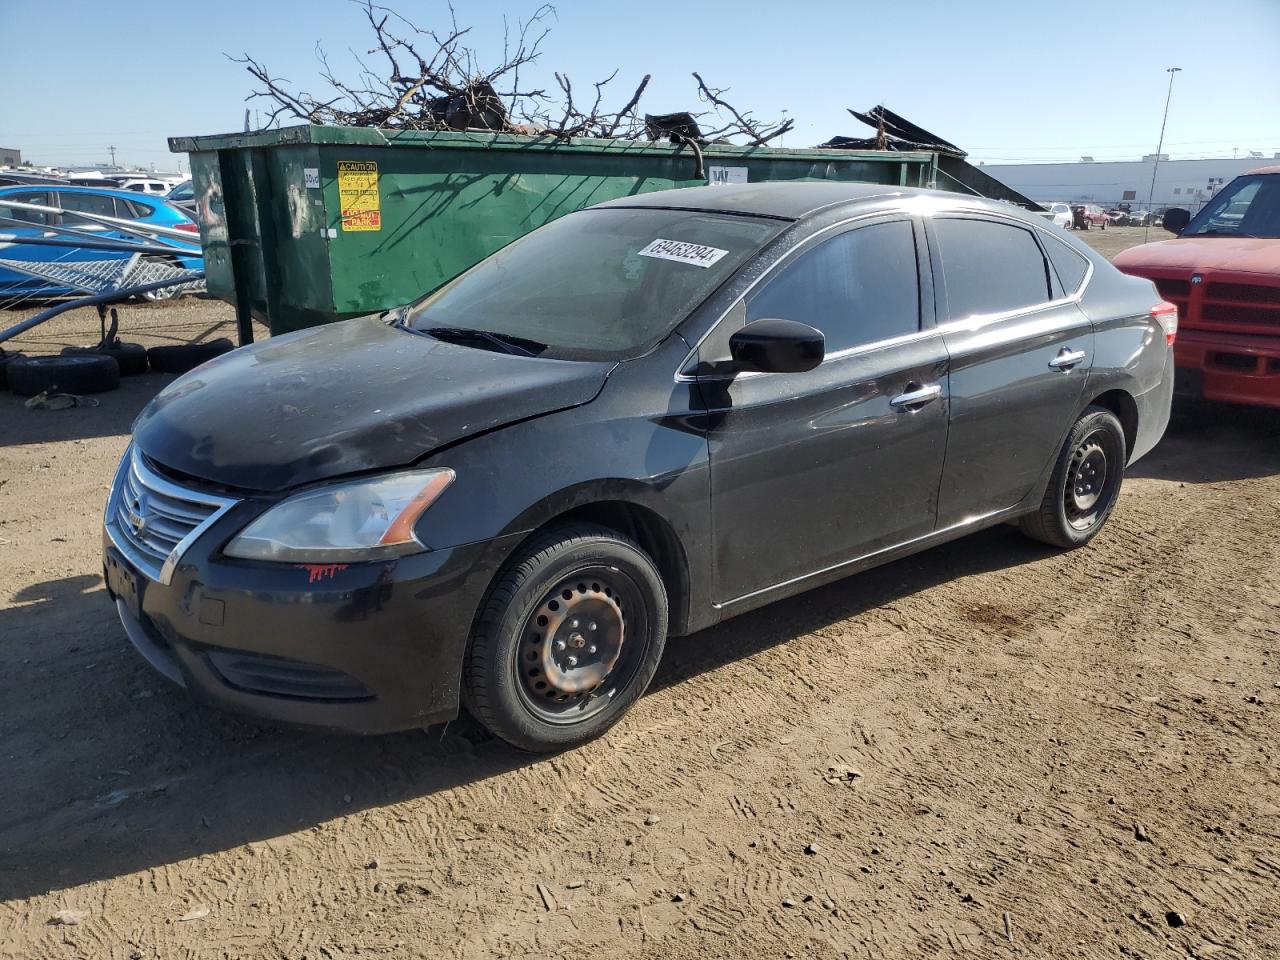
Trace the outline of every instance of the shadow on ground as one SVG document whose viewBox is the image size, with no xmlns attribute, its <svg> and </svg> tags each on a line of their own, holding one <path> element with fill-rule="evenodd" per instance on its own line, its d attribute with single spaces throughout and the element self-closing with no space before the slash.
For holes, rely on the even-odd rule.
<svg viewBox="0 0 1280 960">
<path fill-rule="evenodd" d="M 95 405 L 59 410 L 35 410 L 24 407 L 26 398 L 0 390 L 0 447 L 67 441 L 100 437 L 127 435 L 136 416 L 155 395 L 175 378 L 171 375 L 148 373 L 123 379 L 120 389 L 93 395 L 89 398 Z"/>
<path fill-rule="evenodd" d="M 0 739 L 5 743 L 7 796 L 0 811 L 0 900 L 18 898 L 144 869 L 293 831 L 363 809 L 431 794 L 540 761 L 495 741 L 467 717 L 441 728 L 376 738 L 346 737 L 264 727 L 197 707 L 143 663 L 122 634 L 98 576 L 78 576 L 27 587 L 17 598 L 23 603 L 0 614 L 0 705 Z M 699 634 L 671 641 L 653 688 L 662 689 L 952 577 L 1035 560 L 1046 552 L 1005 527 L 775 605 Z"/>
<path fill-rule="evenodd" d="M 1280 409 L 1175 401 L 1173 415 L 1165 436 L 1156 448 L 1127 472 L 1127 476 L 1195 483 L 1231 481 L 1280 474 Z"/>
<path fill-rule="evenodd" d="M 0 899 L 6 900 L 99 880 L 277 836 L 358 811 L 424 796 L 540 762 L 496 742 L 465 718 L 441 728 L 367 739 L 268 728 L 196 707 L 178 690 L 153 673 L 127 644 L 96 572 L 25 586 L 0 616 L 0 737 L 6 756 L 0 811 Z M 654 686 L 658 691 L 947 580 L 1036 561 L 1050 554 L 1009 527 L 998 527 L 751 613 L 700 634 L 671 641 Z M 1179 416 L 1167 441 L 1134 470 L 1138 476 L 1185 480 L 1230 480 L 1277 472 L 1276 433 L 1279 418 L 1224 416 L 1220 407 Z M 103 420 L 123 432 L 131 416 L 123 405 Z"/>
</svg>

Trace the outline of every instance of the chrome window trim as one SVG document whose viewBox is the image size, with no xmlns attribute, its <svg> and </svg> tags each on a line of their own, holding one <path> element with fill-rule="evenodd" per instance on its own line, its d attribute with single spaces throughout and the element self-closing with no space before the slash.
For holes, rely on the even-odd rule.
<svg viewBox="0 0 1280 960">
<path fill-rule="evenodd" d="M 178 564 L 185 553 L 196 540 L 240 500 L 196 490 L 173 483 L 149 468 L 135 446 L 130 444 L 116 473 L 107 505 L 104 527 L 112 543 L 130 562 L 137 571 L 149 579 L 162 585 L 169 585 Z M 131 544 L 120 535 L 116 522 L 118 503 L 124 474 L 128 469 L 141 486 L 172 498 L 214 508 L 212 512 L 175 545 L 156 572 L 152 561 L 138 556 Z"/>
<path fill-rule="evenodd" d="M 1095 267 L 1093 260 L 1071 248 L 1088 263 L 1086 273 L 1077 290 L 1072 294 L 1031 306 L 993 314 L 976 314 L 956 320 L 951 320 L 914 333 L 844 349 L 825 356 L 821 364 L 891 347 L 937 334 L 942 335 L 964 331 L 975 332 L 989 325 L 1078 302 L 1082 299 L 1094 275 Z M 791 260 L 814 239 L 828 232 L 861 220 L 873 219 L 899 212 L 915 217 L 911 210 L 896 211 L 878 211 L 853 217 L 817 231 L 773 263 L 737 298 L 728 306 L 689 351 L 678 366 L 674 379 L 676 383 L 692 383 L 701 379 L 715 381 L 777 375 L 758 371 L 746 371 L 734 374 L 708 375 L 701 376 L 684 372 L 704 342 L 736 307 L 741 303 L 779 266 Z M 945 216 L 959 214 L 961 219 L 991 219 L 1031 231 L 1045 233 L 1059 243 L 1064 242 L 1051 234 L 1045 227 L 994 211 L 959 208 L 933 212 L 929 216 Z M 1042 251 L 1050 270 L 1054 269 L 1046 252 Z M 1037 243 L 1045 242 L 1037 238 Z"/>
</svg>

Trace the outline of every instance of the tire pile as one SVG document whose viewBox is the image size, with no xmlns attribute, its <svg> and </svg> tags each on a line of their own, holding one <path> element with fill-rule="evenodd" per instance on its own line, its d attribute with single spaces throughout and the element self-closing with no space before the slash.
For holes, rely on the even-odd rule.
<svg viewBox="0 0 1280 960">
<path fill-rule="evenodd" d="M 169 374 L 184 373 L 215 357 L 235 349 L 233 343 L 226 337 L 203 343 L 158 346 L 147 349 L 140 344 L 112 340 L 109 344 L 90 347 L 67 347 L 58 355 L 32 357 L 0 350 L 0 387 L 22 396 L 34 396 L 43 392 L 79 394 L 97 393 L 118 389 L 122 377 L 141 375 L 149 370 Z"/>
</svg>

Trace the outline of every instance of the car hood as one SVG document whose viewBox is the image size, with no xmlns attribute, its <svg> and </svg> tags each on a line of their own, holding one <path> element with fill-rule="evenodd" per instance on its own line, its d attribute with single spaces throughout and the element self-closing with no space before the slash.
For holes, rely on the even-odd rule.
<svg viewBox="0 0 1280 960">
<path fill-rule="evenodd" d="M 1237 272 L 1280 275 L 1280 240 L 1264 238 L 1226 237 L 1186 237 L 1167 240 L 1131 248 L 1117 255 L 1112 262 L 1119 268 L 1127 272 L 1140 272 L 1144 269 L 1173 270 L 1228 270 Z"/>
<path fill-rule="evenodd" d="M 134 443 L 157 464 L 206 481 L 250 491 L 274 492 L 310 482 L 366 470 L 409 465 L 439 447 L 503 425 L 589 402 L 599 393 L 613 364 L 536 359 L 447 343 L 367 317 L 296 332 L 233 351 L 180 377 L 147 405 L 134 425 Z"/>
</svg>

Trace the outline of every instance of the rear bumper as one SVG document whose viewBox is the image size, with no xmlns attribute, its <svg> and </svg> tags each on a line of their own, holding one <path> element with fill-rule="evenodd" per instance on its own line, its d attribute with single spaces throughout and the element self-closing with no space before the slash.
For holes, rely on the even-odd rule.
<svg viewBox="0 0 1280 960">
<path fill-rule="evenodd" d="M 1176 391 L 1179 396 L 1209 400 L 1280 408 L 1280 337 L 1270 337 L 1202 332 L 1185 328 L 1179 332 L 1174 348 L 1177 368 Z"/>
<path fill-rule="evenodd" d="M 1175 386 L 1174 353 L 1165 348 L 1164 372 L 1158 383 L 1150 390 L 1135 397 L 1138 415 L 1136 434 L 1128 463 L 1133 463 L 1149 452 L 1163 436 L 1169 423 Z"/>
</svg>

